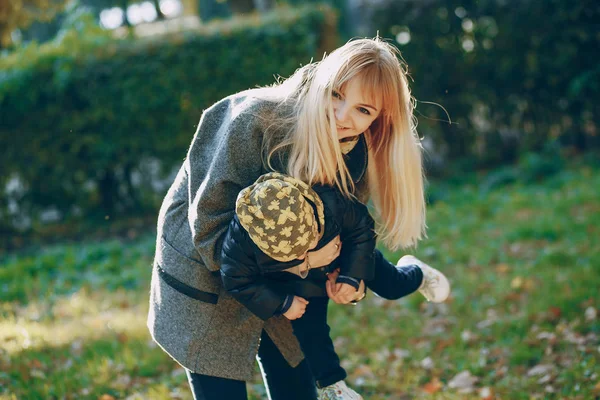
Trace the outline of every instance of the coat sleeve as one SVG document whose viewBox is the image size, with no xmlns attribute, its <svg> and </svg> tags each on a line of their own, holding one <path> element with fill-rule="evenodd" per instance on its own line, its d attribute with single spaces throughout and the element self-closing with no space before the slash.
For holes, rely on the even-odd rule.
<svg viewBox="0 0 600 400">
<path fill-rule="evenodd" d="M 361 280 L 370 281 L 374 276 L 374 252 L 376 240 L 376 235 L 374 229 L 374 222 L 368 211 L 367 207 L 361 203 L 357 201 L 346 200 L 345 212 L 341 216 L 342 223 L 340 236 L 343 244 L 340 256 L 339 255 L 340 276 L 346 276 Z"/>
<path fill-rule="evenodd" d="M 194 245 L 207 268 L 216 273 L 220 268 L 221 248 L 227 227 L 234 214 L 236 197 L 241 189 L 253 183 L 262 173 L 262 163 L 261 152 L 263 133 L 258 115 L 261 110 L 256 106 L 257 100 L 233 97 L 224 99 L 205 111 L 202 116 L 184 164 L 188 175 L 188 185 L 189 205 L 188 218 L 193 238 Z"/>
<path fill-rule="evenodd" d="M 237 300 L 262 320 L 266 320 L 279 312 L 284 305 L 288 296 L 283 290 L 278 290 L 275 282 L 267 279 L 260 271 L 252 250 L 253 245 L 245 232 L 236 220 L 232 220 L 226 233 L 222 248 L 221 278 L 225 289 Z"/>
</svg>

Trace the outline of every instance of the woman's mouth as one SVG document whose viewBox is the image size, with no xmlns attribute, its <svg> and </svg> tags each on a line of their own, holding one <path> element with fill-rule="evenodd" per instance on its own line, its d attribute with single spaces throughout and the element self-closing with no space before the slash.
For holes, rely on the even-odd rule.
<svg viewBox="0 0 600 400">
<path fill-rule="evenodd" d="M 342 127 L 338 125 L 336 125 L 336 126 L 338 130 L 339 131 L 343 131 L 348 130 L 351 128 Z"/>
</svg>

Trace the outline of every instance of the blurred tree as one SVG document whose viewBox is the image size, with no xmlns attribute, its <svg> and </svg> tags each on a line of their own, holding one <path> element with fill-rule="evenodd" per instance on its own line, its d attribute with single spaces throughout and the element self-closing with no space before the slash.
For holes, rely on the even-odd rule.
<svg viewBox="0 0 600 400">
<path fill-rule="evenodd" d="M 523 152 L 542 149 L 548 142 L 558 140 L 562 145 L 582 150 L 600 145 L 598 132 L 600 88 L 600 67 L 598 62 L 600 6 L 597 0 L 583 0 L 576 2 L 560 0 L 378 0 L 363 17 L 368 21 L 368 36 L 379 34 L 396 42 L 405 59 L 414 82 L 414 96 L 418 101 L 419 132 L 434 143 L 435 153 L 448 160 L 474 157 L 479 165 L 488 167 L 512 160 Z M 448 118 L 444 109 L 425 102 L 437 103 L 446 108 L 455 124 L 444 123 Z"/>
<path fill-rule="evenodd" d="M 230 6 L 231 10 L 234 14 L 240 14 L 249 13 L 253 11 L 255 7 L 254 2 L 253 0 L 229 0 L 228 2 Z"/>
<path fill-rule="evenodd" d="M 6 48 L 12 45 L 12 34 L 16 29 L 29 27 L 35 21 L 48 21 L 55 17 L 57 13 L 64 9 L 67 0 L 2 0 L 0 3 L 0 48 Z"/>
<path fill-rule="evenodd" d="M 262 12 L 266 12 L 272 9 L 274 5 L 275 0 L 254 0 L 254 4 L 257 10 L 262 13 Z"/>
<path fill-rule="evenodd" d="M 40 43 L 43 43 L 53 38 L 60 29 L 65 17 L 63 13 L 59 13 L 55 18 L 49 21 L 34 21 L 28 28 L 20 29 L 21 35 L 20 40 L 22 44 L 33 41 Z"/>
<path fill-rule="evenodd" d="M 227 5 L 226 1 L 212 0 L 199 0 L 198 4 L 200 17 L 203 22 L 207 22 L 213 19 L 218 18 L 225 18 L 231 16 L 231 11 Z"/>
<path fill-rule="evenodd" d="M 260 13 L 267 12 L 273 8 L 275 1 L 273 0 L 230 0 L 226 3 L 228 3 L 231 10 L 234 14 L 242 14 L 249 13 L 255 10 L 259 11 Z"/>
</svg>

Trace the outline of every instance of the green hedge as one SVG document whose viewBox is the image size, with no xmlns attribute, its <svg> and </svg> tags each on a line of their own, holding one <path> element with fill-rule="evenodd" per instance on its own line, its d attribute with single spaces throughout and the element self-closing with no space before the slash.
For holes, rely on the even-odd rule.
<svg viewBox="0 0 600 400">
<path fill-rule="evenodd" d="M 54 210 L 54 217 L 60 219 L 76 216 L 90 217 L 154 210 L 165 191 L 153 189 L 149 176 L 153 167 L 165 174 L 181 163 L 203 109 L 229 94 L 251 87 L 272 83 L 276 74 L 287 76 L 297 68 L 336 44 L 335 13 L 328 7 L 320 5 L 299 8 L 285 8 L 260 16 L 255 15 L 210 23 L 199 30 L 181 32 L 150 40 L 116 41 L 98 34 L 85 42 L 73 35 L 60 46 L 23 49 L 21 53 L 0 61 L 0 188 L 5 188 L 9 179 L 14 184 L 0 196 L 0 234 L 16 228 L 34 228 L 42 211 Z M 15 176 L 21 184 L 15 185 Z"/>
</svg>

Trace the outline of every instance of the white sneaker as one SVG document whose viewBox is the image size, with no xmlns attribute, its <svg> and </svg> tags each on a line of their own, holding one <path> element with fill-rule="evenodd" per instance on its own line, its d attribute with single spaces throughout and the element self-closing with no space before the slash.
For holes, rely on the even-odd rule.
<svg viewBox="0 0 600 400">
<path fill-rule="evenodd" d="M 347 386 L 344 381 L 339 381 L 334 384 L 327 386 L 321 389 L 318 389 L 318 400 L 363 400 L 363 397 Z"/>
<path fill-rule="evenodd" d="M 411 255 L 405 255 L 398 261 L 397 266 L 401 267 L 404 266 L 416 265 L 423 271 L 423 281 L 418 290 L 429 302 L 440 303 L 446 300 L 450 293 L 450 285 L 448 280 L 445 275 L 436 269 L 431 267 L 415 257 Z"/>
</svg>

